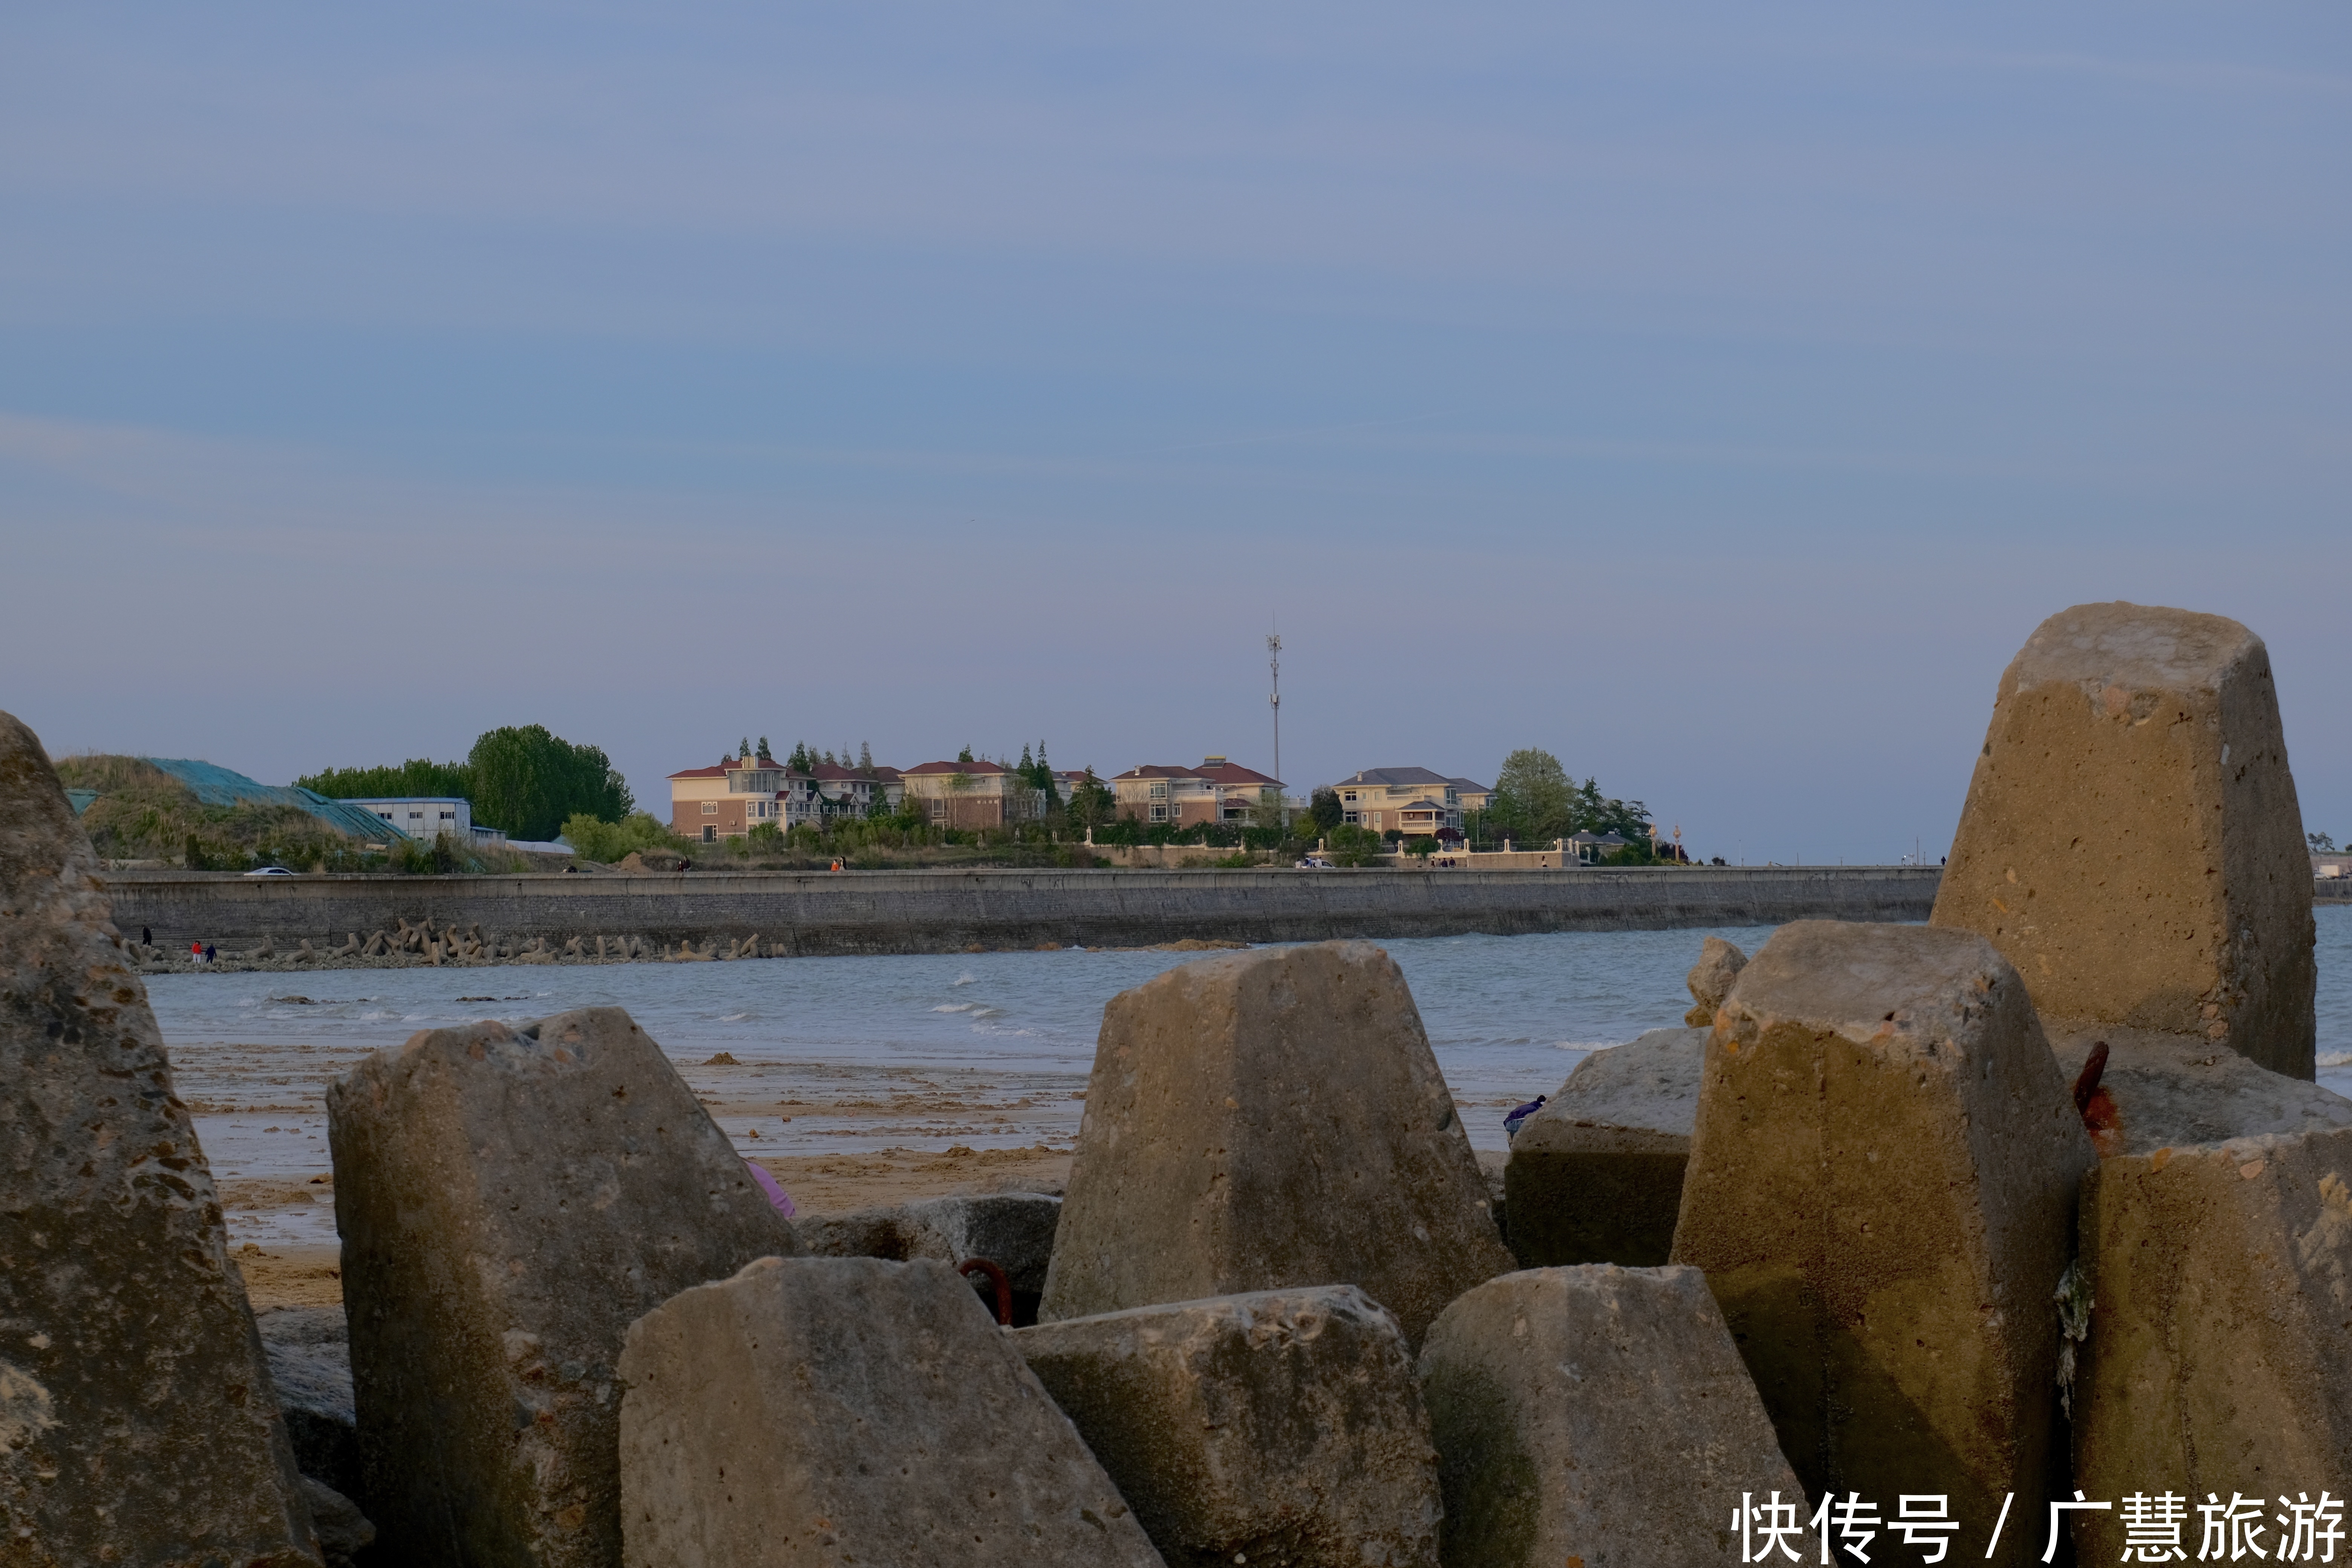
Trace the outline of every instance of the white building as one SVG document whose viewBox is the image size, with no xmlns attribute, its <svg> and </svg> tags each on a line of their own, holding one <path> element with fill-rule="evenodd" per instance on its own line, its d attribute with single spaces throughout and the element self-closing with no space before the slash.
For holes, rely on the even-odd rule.
<svg viewBox="0 0 2352 1568">
<path fill-rule="evenodd" d="M 410 837 L 428 842 L 445 833 L 460 839 L 495 842 L 506 838 L 504 830 L 473 825 L 468 800 L 459 797 L 394 797 L 386 798 L 351 798 L 341 802 L 370 812 Z"/>
</svg>

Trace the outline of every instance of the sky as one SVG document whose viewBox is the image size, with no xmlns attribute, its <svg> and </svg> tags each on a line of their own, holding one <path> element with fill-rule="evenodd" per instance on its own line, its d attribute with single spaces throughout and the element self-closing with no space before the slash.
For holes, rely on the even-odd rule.
<svg viewBox="0 0 2352 1568">
<path fill-rule="evenodd" d="M 533 722 L 607 750 L 644 804 L 747 735 L 912 763 L 1045 741 L 1056 766 L 1274 760 L 1265 637 L 1281 631 L 1281 773 L 1296 795 L 1360 768 L 1414 764 L 1488 781 L 1508 750 L 1538 745 L 1727 859 L 1881 861 L 1948 848 L 2001 668 L 2039 621 L 2072 603 L 2120 597 L 2234 616 L 2270 646 L 2306 826 L 2352 838 L 2352 12 L 2339 4 L 1899 6 L 1790 5 L 541 5 L 11 6 L 0 18 L 0 699 L 59 755 L 86 749 L 203 757 L 276 784 L 324 766 L 461 755 L 484 728 Z"/>
</svg>

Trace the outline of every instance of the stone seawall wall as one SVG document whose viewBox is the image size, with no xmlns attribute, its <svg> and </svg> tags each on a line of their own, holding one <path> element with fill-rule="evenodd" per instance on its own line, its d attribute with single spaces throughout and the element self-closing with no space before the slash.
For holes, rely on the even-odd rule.
<svg viewBox="0 0 2352 1568">
<path fill-rule="evenodd" d="M 421 920 L 502 937 L 635 936 L 655 942 L 733 942 L 756 933 L 765 946 L 800 954 L 929 952 L 1061 945 L 1144 945 L 1185 939 L 1272 942 L 1780 923 L 1807 918 L 1914 921 L 1927 919 L 1937 887 L 1937 868 L 1591 868 L 1545 871 L 1048 870 L 721 873 L 629 876 L 562 874 L 425 877 L 325 875 L 264 879 L 205 873 L 120 873 L 108 878 L 117 928 L 131 935 L 150 927 L 159 946 L 307 939 L 324 944 Z"/>
</svg>

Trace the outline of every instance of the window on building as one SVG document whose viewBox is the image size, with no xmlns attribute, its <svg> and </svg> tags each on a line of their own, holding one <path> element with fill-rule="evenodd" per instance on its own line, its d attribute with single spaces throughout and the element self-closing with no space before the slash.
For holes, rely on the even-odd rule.
<svg viewBox="0 0 2352 1568">
<path fill-rule="evenodd" d="M 947 802 L 942 799 L 935 798 L 929 801 L 929 816 L 932 821 L 944 821 L 947 816 Z"/>
<path fill-rule="evenodd" d="M 439 811 L 439 819 L 444 820 L 454 820 L 456 814 L 453 810 L 446 810 Z"/>
<path fill-rule="evenodd" d="M 1169 795 L 1169 786 L 1167 781 L 1160 780 L 1151 782 L 1150 788 L 1150 798 L 1155 801 L 1165 801 Z"/>
<path fill-rule="evenodd" d="M 1164 805 L 1154 804 L 1150 808 L 1150 820 L 1156 822 L 1165 822 L 1168 818 L 1168 807 Z"/>
<path fill-rule="evenodd" d="M 701 814 L 707 816 L 716 816 L 719 812 L 719 804 L 714 801 L 706 801 L 701 804 Z"/>
<path fill-rule="evenodd" d="M 706 843 L 715 843 L 717 835 L 716 826 L 705 826 L 702 830 L 702 841 Z"/>
</svg>

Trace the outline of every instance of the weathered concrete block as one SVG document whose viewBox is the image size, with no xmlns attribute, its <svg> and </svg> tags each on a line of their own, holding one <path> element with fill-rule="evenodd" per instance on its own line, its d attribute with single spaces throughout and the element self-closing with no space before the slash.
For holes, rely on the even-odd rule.
<svg viewBox="0 0 2352 1568">
<path fill-rule="evenodd" d="M 627 1323 L 673 1295 L 765 1255 L 796 1255 L 801 1244 L 656 1045 L 619 1009 L 593 1008 L 552 1016 L 518 1031 L 495 1022 L 418 1034 L 399 1049 L 379 1051 L 330 1086 L 327 1100 L 366 1504 L 390 1557 L 404 1562 L 557 1565 L 619 1563 L 616 1361 Z"/>
<path fill-rule="evenodd" d="M 1523 1124 L 1512 1145 L 1506 1173 L 1508 1245 L 1523 1268 L 1608 1261 L 1633 1268 L 1665 1264 L 1671 1251 L 1697 1105 L 1707 1029 L 1685 1027 L 1652 1031 L 1627 1044 L 1592 1052 L 1571 1073 L 1558 1094 Z"/>
<path fill-rule="evenodd" d="M 1703 940 L 1701 957 L 1686 976 L 1686 984 L 1695 1003 L 1685 1017 L 1685 1026 L 1710 1026 L 1716 1012 L 1728 994 L 1748 957 L 1736 944 L 1710 935 Z"/>
<path fill-rule="evenodd" d="M 2113 1049 L 2093 1111 L 2102 1159 L 2081 1190 L 2079 1239 L 2084 1293 L 2094 1304 L 2073 1387 L 2075 1479 L 2096 1498 L 2168 1490 L 2197 1499 L 2210 1491 L 2269 1497 L 2309 1489 L 2312 1477 L 2352 1470 L 2352 1101 L 2316 1085 L 2268 1071 L 2210 1040 L 2102 1030 Z M 2076 1516 L 2078 1558 L 2116 1561 L 2124 1534 L 2113 1519 Z M 2093 1039 L 2082 1035 L 2058 1042 L 2061 1067 L 2076 1072 Z"/>
<path fill-rule="evenodd" d="M 287 1430 L 299 1471 L 356 1502 L 362 1495 L 348 1336 L 342 1308 L 337 1307 L 283 1307 L 257 1314 L 257 1323 Z"/>
<path fill-rule="evenodd" d="M 1298 1285 L 1355 1283 L 1395 1315 L 1412 1342 L 1460 1291 L 1512 1266 L 1490 1215 L 1478 1167 L 1401 973 L 1382 951 L 1363 942 L 1335 942 L 1236 953 L 1180 966 L 1114 998 L 1106 1008 L 1073 1170 L 1040 1315 L 1045 1321 Z"/>
<path fill-rule="evenodd" d="M 1298 1568 L 1360 1568 L 1370 1564 L 1435 1566 L 1439 1512 L 1436 1464 L 1411 1353 L 1395 1321 L 1353 1285 L 1230 1296 L 1054 1322 L 1017 1331 L 1012 1341 L 1109 1474 L 1153 1542 L 1171 1563 L 1277 1564 Z"/>
<path fill-rule="evenodd" d="M 1933 924 L 1980 931 L 2015 964 L 2042 1014 L 2206 1037 L 2292 1077 L 2314 1076 L 2315 972 L 2310 868 L 2265 647 L 2247 627 L 2221 616 L 2120 603 L 2074 606 L 2042 624 L 2005 672 L 1933 914 Z"/>
<path fill-rule="evenodd" d="M 748 1266 L 731 1279 L 687 1289 L 631 1324 L 621 1357 L 621 1497 L 630 1568 L 839 1563 L 940 1566 L 981 1563 L 1158 1565 L 1160 1561 L 1114 1484 L 961 1279 L 935 1259 L 901 1264 L 869 1258 L 770 1258 Z"/>
<path fill-rule="evenodd" d="M 229 1265 L 216 1188 L 173 1080 L 148 1000 L 112 926 L 94 854 L 35 734 L 13 717 L 0 712 L 0 1562 L 25 1565 L 227 1562 L 276 1567 L 317 1562 L 312 1527 L 240 1277 Z"/>
<path fill-rule="evenodd" d="M 1444 1500 L 1443 1552 L 1446 1564 L 1605 1568 L 1737 1562 L 1738 1534 L 1727 1527 L 1743 1492 L 1800 1500 L 1799 1486 L 1717 1303 L 1698 1269 L 1586 1266 L 1520 1271 L 1477 1287 L 1449 1306 L 1430 1330 L 1419 1368 L 1438 1458 Z"/>
<path fill-rule="evenodd" d="M 1930 1490 L 1948 1494 L 1955 1518 L 1991 1520 L 2006 1491 L 2043 1496 L 2053 1464 L 2057 1327 L 2051 1299 L 2067 1262 L 2076 1187 L 2095 1156 L 2021 983 L 1989 941 L 1972 932 L 1916 927 L 1801 921 L 1780 929 L 1742 972 L 1710 1035 L 1673 1259 L 1704 1268 L 1796 1471 L 1810 1494 L 1858 1489 L 1866 1498 Z M 2021 1563 L 2039 1551 L 2004 1532 L 2002 1549 Z"/>
<path fill-rule="evenodd" d="M 1006 1271 L 1013 1300 L 1013 1322 L 1034 1324 L 1044 1289 L 1061 1208 L 1059 1197 L 1032 1193 L 953 1195 L 797 1219 L 794 1226 L 808 1256 L 869 1257 L 901 1262 L 927 1257 L 955 1266 L 974 1258 L 993 1261 Z M 982 1275 L 972 1278 L 993 1309 L 992 1288 Z"/>
</svg>

